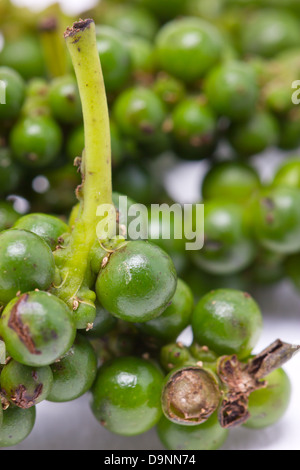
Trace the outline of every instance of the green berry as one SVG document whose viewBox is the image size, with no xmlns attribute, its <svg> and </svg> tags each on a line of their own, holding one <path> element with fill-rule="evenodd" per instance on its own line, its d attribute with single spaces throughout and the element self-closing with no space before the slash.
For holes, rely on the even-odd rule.
<svg viewBox="0 0 300 470">
<path fill-rule="evenodd" d="M 185 282 L 180 279 L 178 279 L 177 287 L 174 296 L 171 301 L 171 303 L 159 317 L 139 325 L 139 329 L 145 334 L 157 338 L 165 343 L 175 341 L 181 332 L 189 325 L 192 312 L 194 305 L 194 298 L 191 290 Z"/>
<path fill-rule="evenodd" d="M 260 190 L 261 184 L 259 176 L 255 169 L 248 165 L 247 164 L 234 161 L 225 161 L 213 165 L 205 176 L 202 185 L 202 196 L 205 201 L 209 200 L 218 199 L 230 201 L 239 201 L 248 202 L 252 196 L 256 194 Z"/>
<path fill-rule="evenodd" d="M 21 215 L 19 213 L 15 211 L 11 204 L 7 202 L 0 202 L 0 232 L 7 229 L 11 228 Z"/>
<path fill-rule="evenodd" d="M 49 104 L 53 117 L 59 122 L 66 124 L 76 124 L 82 120 L 82 115 L 81 102 L 77 85 L 75 78 L 72 76 L 65 76 L 54 79 L 51 83 L 49 90 Z"/>
<path fill-rule="evenodd" d="M 300 250 L 300 190 L 292 187 L 277 187 L 273 189 L 266 191 L 261 197 L 256 206 L 255 226 L 254 226 L 257 239 L 263 247 L 280 254 L 293 254 Z"/>
<path fill-rule="evenodd" d="M 254 299 L 247 293 L 233 289 L 220 289 L 207 294 L 198 302 L 192 315 L 192 327 L 195 339 L 200 345 L 206 346 L 213 351 L 220 355 L 225 355 L 236 354 L 241 358 L 247 357 L 255 346 L 260 336 L 262 328 L 262 317 L 260 309 Z"/>
<path fill-rule="evenodd" d="M 124 357 L 111 361 L 100 368 L 94 385 L 92 391 L 93 397 L 91 406 L 94 414 L 97 420 L 110 431 L 117 434 L 128 436 L 134 436 L 145 432 L 157 424 L 162 415 L 161 406 L 161 396 L 163 376 L 159 370 L 151 363 L 136 357 Z"/>
<path fill-rule="evenodd" d="M 287 409 L 290 402 L 291 392 L 291 384 L 289 378 L 283 369 L 277 369 L 265 378 L 266 383 L 266 387 L 253 392 L 250 396 L 248 410 L 250 414 L 250 418 L 246 422 L 244 426 L 249 428 L 260 429 L 273 425 L 282 418 Z"/>
<path fill-rule="evenodd" d="M 7 365 L 5 365 L 1 373 L 0 382 L 2 395 L 13 404 L 23 409 L 26 409 L 36 405 L 47 398 L 53 382 L 53 375 L 49 366 L 39 367 L 35 368 L 23 365 L 14 360 L 10 360 Z"/>
<path fill-rule="evenodd" d="M 44 76 L 45 66 L 41 44 L 38 38 L 35 36 L 27 34 L 22 34 L 21 36 L 16 38 L 5 41 L 4 46 L 0 53 L 0 64 L 10 67 L 20 74 L 25 80 L 35 77 L 39 77 Z"/>
<path fill-rule="evenodd" d="M 29 290 L 38 289 L 44 290 L 49 288 L 54 279 L 55 267 L 54 257 L 49 247 L 44 240 L 35 234 L 24 230 L 11 229 L 0 233 L 0 302 L 6 303 L 15 297 L 18 292 L 23 293 Z"/>
<path fill-rule="evenodd" d="M 40 168 L 48 166 L 51 163 L 59 156 L 62 144 L 62 131 L 56 122 L 51 118 L 47 116 L 37 116 L 35 117 L 28 117 L 19 121 L 13 128 L 10 135 L 10 143 L 13 155 L 17 161 L 28 167 L 35 168 Z"/>
<path fill-rule="evenodd" d="M 234 121 L 248 120 L 254 112 L 256 107 L 259 95 L 259 90 L 256 75 L 251 65 L 241 61 L 229 61 L 213 69 L 206 79 L 204 89 L 210 105 L 215 112 L 221 116 L 225 116 Z"/>
<path fill-rule="evenodd" d="M 35 422 L 36 414 L 36 410 L 34 406 L 28 409 L 23 409 L 11 406 L 3 412 L 3 422 L 0 428 L 0 447 L 7 447 L 14 446 L 23 441 L 31 432 L 34 426 Z"/>
<path fill-rule="evenodd" d="M 100 272 L 96 284 L 96 291 L 99 302 L 113 315 L 121 319 L 132 322 L 142 322 L 150 320 L 160 315 L 165 310 L 175 293 L 177 281 L 177 277 L 175 269 L 170 257 L 162 250 L 158 247 L 150 243 L 142 241 L 132 241 L 111 254 L 108 263 Z"/>
<path fill-rule="evenodd" d="M 103 71 L 103 73 L 106 89 L 109 92 L 116 92 L 123 88 L 127 83 L 131 74 L 131 62 L 130 53 L 125 40 L 124 36 L 115 29 L 108 26 L 97 26 L 96 32 L 97 38 L 97 45 Z"/>
<path fill-rule="evenodd" d="M 53 373 L 53 384 L 46 400 L 53 402 L 62 402 L 71 401 L 81 396 L 91 388 L 97 373 L 97 359 L 93 348 L 88 340 L 78 334 L 70 350 L 57 362 L 51 365 L 51 369 Z"/>
<path fill-rule="evenodd" d="M 68 351 L 72 345 L 75 337 L 75 329 L 71 311 L 64 302 L 55 296 L 46 292 L 38 291 L 28 293 L 24 294 L 20 297 L 14 299 L 7 305 L 2 314 L 0 321 L 0 333 L 5 342 L 7 349 L 9 355 L 22 364 L 35 367 L 39 367 L 51 364 L 58 359 Z"/>
<path fill-rule="evenodd" d="M 156 39 L 156 47 L 158 60 L 162 69 L 171 75 L 188 83 L 201 79 L 221 58 L 222 48 L 222 40 L 218 30 L 211 24 L 201 19 L 197 18 L 186 17 L 181 19 L 175 19 L 161 28 Z"/>
<path fill-rule="evenodd" d="M 60 219 L 56 217 L 50 215 L 37 213 L 33 213 L 22 217 L 17 221 L 14 227 L 20 230 L 25 230 L 34 233 L 44 240 L 50 247 L 54 251 L 58 244 L 59 239 L 62 235 L 70 232 L 70 228 Z"/>
<path fill-rule="evenodd" d="M 218 421 L 217 413 L 214 413 L 205 423 L 194 426 L 185 426 L 176 424 L 163 417 L 158 424 L 157 429 L 158 435 L 165 448 L 169 450 L 176 450 L 180 451 L 185 450 L 218 450 L 224 443 L 228 436 L 228 430 L 221 427 Z"/>
</svg>

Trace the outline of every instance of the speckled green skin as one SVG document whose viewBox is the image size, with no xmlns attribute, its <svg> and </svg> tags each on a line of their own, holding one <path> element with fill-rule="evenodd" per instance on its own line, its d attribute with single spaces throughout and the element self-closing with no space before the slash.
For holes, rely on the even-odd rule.
<svg viewBox="0 0 300 470">
<path fill-rule="evenodd" d="M 217 415 L 215 412 L 205 423 L 194 426 L 184 426 L 176 424 L 163 417 L 160 421 L 157 427 L 157 432 L 160 439 L 164 446 L 169 450 L 218 450 L 224 443 L 228 436 L 228 430 L 221 427 L 218 421 Z"/>
<path fill-rule="evenodd" d="M 172 119 L 173 127 L 172 134 L 181 156 L 184 158 L 189 158 L 193 157 L 198 158 L 202 156 L 206 157 L 209 151 L 214 147 L 216 135 L 217 121 L 213 112 L 207 104 L 199 102 L 193 98 L 187 98 L 179 103 L 174 110 L 172 114 Z"/>
<path fill-rule="evenodd" d="M 51 365 L 51 369 L 53 373 L 53 384 L 49 394 L 47 400 L 54 402 L 64 402 L 73 400 L 81 396 L 89 390 L 93 383 L 97 372 L 97 358 L 93 348 L 87 339 L 79 335 L 78 334 L 71 348 L 60 361 Z"/>
<path fill-rule="evenodd" d="M 29 435 L 33 428 L 35 423 L 36 413 L 36 408 L 32 407 L 28 409 L 22 409 L 11 405 L 8 409 L 3 412 L 3 422 L 0 428 L 0 447 L 8 447 L 16 445 L 21 442 Z"/>
<path fill-rule="evenodd" d="M 300 189 L 300 157 L 291 157 L 284 161 L 275 174 L 274 179 L 272 185 L 274 187 L 283 187 Z"/>
<path fill-rule="evenodd" d="M 51 82 L 49 90 L 49 104 L 53 117 L 58 121 L 65 124 L 76 124 L 82 120 L 82 113 L 80 97 L 76 81 L 73 76 L 65 76 L 56 78 Z"/>
<path fill-rule="evenodd" d="M 218 30 L 212 25 L 201 19 L 188 17 L 180 19 L 176 19 L 168 23 L 161 28 L 156 38 L 156 47 L 158 60 L 161 68 L 175 77 L 187 82 L 193 82 L 203 77 L 220 59 L 222 52 L 222 41 Z"/>
<path fill-rule="evenodd" d="M 256 246 L 250 235 L 245 219 L 245 211 L 242 205 L 222 200 L 215 200 L 205 203 L 204 220 L 205 243 L 203 249 L 199 251 L 192 252 L 191 256 L 198 267 L 209 273 L 218 275 L 233 274 L 241 271 L 252 263 L 256 254 Z"/>
<path fill-rule="evenodd" d="M 250 419 L 245 423 L 245 427 L 256 429 L 261 429 L 273 425 L 283 416 L 287 409 L 290 401 L 291 393 L 291 386 L 289 378 L 283 369 L 277 369 L 265 378 L 267 382 L 267 387 L 256 391 L 251 394 L 249 400 L 249 405 L 248 409 L 250 413 Z"/>
<path fill-rule="evenodd" d="M 260 189 L 261 185 L 259 177 L 254 168 L 244 163 L 232 161 L 228 161 L 214 164 L 205 176 L 202 186 L 202 194 L 205 201 L 212 199 L 218 199 L 230 201 L 243 201 L 248 202 L 251 197 Z"/>
<path fill-rule="evenodd" d="M 119 95 L 114 104 L 113 109 L 113 115 L 116 123 L 123 134 L 128 137 L 133 138 L 142 143 L 151 141 L 159 135 L 162 129 L 163 123 L 166 117 L 166 112 L 164 104 L 156 94 L 151 90 L 141 86 L 137 86 L 126 90 Z"/>
<path fill-rule="evenodd" d="M 40 116 L 38 117 L 26 117 L 25 119 L 21 119 L 13 128 L 10 135 L 10 143 L 14 157 L 21 163 L 27 167 L 34 168 L 41 168 L 45 167 L 54 161 L 58 156 L 60 152 L 62 144 L 62 132 L 58 124 L 51 117 L 45 116 Z"/>
<path fill-rule="evenodd" d="M 179 335 L 189 324 L 194 305 L 194 299 L 192 291 L 186 283 L 180 279 L 178 279 L 176 291 L 174 296 L 171 301 L 171 304 L 159 317 L 144 323 L 138 325 L 141 331 L 147 335 L 153 336 L 165 343 L 175 341 Z"/>
<path fill-rule="evenodd" d="M 158 247 L 150 243 L 142 241 L 129 242 L 123 247 L 112 254 L 106 266 L 100 272 L 96 284 L 96 291 L 98 300 L 110 313 L 119 318 L 131 322 L 142 322 L 150 320 L 159 316 L 165 309 L 175 293 L 177 281 L 177 276 L 175 268 L 171 259 L 165 252 Z"/>
<path fill-rule="evenodd" d="M 11 228 L 18 219 L 20 216 L 20 214 L 16 212 L 10 203 L 1 201 L 0 204 L 0 232 L 8 229 Z"/>
<path fill-rule="evenodd" d="M 59 358 L 69 350 L 73 343 L 76 332 L 71 312 L 64 302 L 58 298 L 46 292 L 39 291 L 21 295 L 23 296 L 13 299 L 6 307 L 3 312 L 0 321 L 0 334 L 5 342 L 8 354 L 17 361 L 23 364 L 35 367 L 39 367 L 49 365 Z"/>
<path fill-rule="evenodd" d="M 260 111 L 253 115 L 247 123 L 238 124 L 230 129 L 228 136 L 231 144 L 238 155 L 245 156 L 251 156 L 262 152 L 268 148 L 277 145 L 278 143 L 280 131 L 278 123 L 271 113 Z"/>
<path fill-rule="evenodd" d="M 49 288 L 54 279 L 55 267 L 54 257 L 48 245 L 37 235 L 24 230 L 11 229 L 0 233 L 0 302 L 5 304 L 15 297 L 18 292 L 24 292 L 35 289 L 45 290 Z"/>
<path fill-rule="evenodd" d="M 130 77 L 131 71 L 131 60 L 129 51 L 123 36 L 115 29 L 108 26 L 97 26 L 96 32 L 97 36 L 97 45 L 102 67 L 106 90 L 109 92 L 115 92 L 121 89 L 126 84 Z"/>
<path fill-rule="evenodd" d="M 0 80 L 5 83 L 5 95 L 6 103 L 0 105 L 0 120 L 8 120 L 13 119 L 17 117 L 21 109 L 25 96 L 25 83 L 21 76 L 15 70 L 8 67 L 0 67 Z"/>
<path fill-rule="evenodd" d="M 29 408 L 41 402 L 47 398 L 53 382 L 53 375 L 50 367 L 47 366 L 35 368 L 23 365 L 14 360 L 10 360 L 4 367 L 1 373 L 0 379 L 1 391 L 4 397 L 17 406 L 24 409 Z"/>
<path fill-rule="evenodd" d="M 220 355 L 224 355 L 237 354 L 239 358 L 244 358 L 249 355 L 259 339 L 262 329 L 262 317 L 261 312 L 257 304 L 249 294 L 233 289 L 219 289 L 206 294 L 199 302 L 196 306 L 192 316 L 191 324 L 195 339 L 199 344 L 207 347 Z"/>
<path fill-rule="evenodd" d="M 19 219 L 13 227 L 22 230 L 26 230 L 36 234 L 46 242 L 50 247 L 53 252 L 58 244 L 58 240 L 62 235 L 70 232 L 70 229 L 67 224 L 57 217 L 45 214 L 39 213 L 31 213 Z"/>
<path fill-rule="evenodd" d="M 252 67 L 248 63 L 237 61 L 231 61 L 215 68 L 208 76 L 205 81 L 204 89 L 209 103 L 215 112 L 222 116 L 225 116 L 234 121 L 247 120 L 254 112 L 257 102 L 259 94 L 259 90 L 255 73 Z"/>
<path fill-rule="evenodd" d="M 152 364 L 142 359 L 135 357 L 126 357 L 116 359 L 106 364 L 100 368 L 94 385 L 92 391 L 93 396 L 91 406 L 94 414 L 98 421 L 110 431 L 114 433 L 126 436 L 131 436 L 140 434 L 148 430 L 157 424 L 162 415 L 161 404 L 161 397 L 163 377 L 162 373 Z"/>
<path fill-rule="evenodd" d="M 264 10 L 258 11 L 250 17 L 250 21 L 243 26 L 242 31 L 242 46 L 245 53 L 250 53 L 268 58 L 272 57 L 287 49 L 299 46 L 300 38 L 299 25 L 297 20 L 293 14 L 287 11 L 272 9 L 266 9 Z"/>
<path fill-rule="evenodd" d="M 0 195 L 3 195 L 15 190 L 18 186 L 21 180 L 22 172 L 19 166 L 12 159 L 10 150 L 7 148 L 0 148 Z"/>
<path fill-rule="evenodd" d="M 256 206 L 255 219 L 255 223 L 254 228 L 257 239 L 262 246 L 276 253 L 287 254 L 292 254 L 300 251 L 300 190 L 295 188 L 279 187 L 265 192 L 261 197 Z"/>
</svg>

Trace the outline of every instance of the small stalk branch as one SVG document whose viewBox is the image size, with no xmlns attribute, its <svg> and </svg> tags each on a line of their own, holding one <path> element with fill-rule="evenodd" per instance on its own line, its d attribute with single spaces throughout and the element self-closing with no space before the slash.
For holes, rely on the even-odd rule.
<svg viewBox="0 0 300 470">
<path fill-rule="evenodd" d="M 56 290 L 56 294 L 68 303 L 71 308 L 78 292 L 83 283 L 87 268 L 89 252 L 97 236 L 96 229 L 99 218 L 97 214 L 98 207 L 103 204 L 112 204 L 111 161 L 111 144 L 108 108 L 102 71 L 96 41 L 95 23 L 90 19 L 77 21 L 72 27 L 67 29 L 65 33 L 65 39 L 71 56 L 77 79 L 82 104 L 85 138 L 85 148 L 81 162 L 82 184 L 76 192 L 80 197 L 80 207 L 79 214 L 74 227 L 70 241 L 65 251 L 65 262 L 61 271 L 63 282 L 61 287 Z"/>
</svg>

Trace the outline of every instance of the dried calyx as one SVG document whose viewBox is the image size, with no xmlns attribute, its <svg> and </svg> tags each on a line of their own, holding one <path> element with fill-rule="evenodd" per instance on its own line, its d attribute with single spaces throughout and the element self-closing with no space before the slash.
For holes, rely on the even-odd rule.
<svg viewBox="0 0 300 470">
<path fill-rule="evenodd" d="M 218 376 L 221 382 L 224 392 L 224 396 L 219 411 L 219 421 L 222 427 L 227 428 L 231 428 L 242 424 L 247 421 L 250 416 L 248 409 L 249 396 L 253 391 L 266 387 L 267 381 L 262 380 L 273 371 L 279 368 L 296 354 L 300 350 L 300 346 L 284 343 L 280 340 L 277 340 L 259 354 L 245 363 L 240 362 L 235 355 L 231 356 L 224 356 L 219 359 L 218 366 Z"/>
<path fill-rule="evenodd" d="M 231 428 L 242 424 L 247 421 L 250 416 L 248 409 L 249 397 L 251 393 L 267 386 L 267 381 L 262 380 L 269 374 L 280 367 L 289 360 L 300 350 L 300 346 L 290 344 L 277 340 L 259 354 L 245 362 L 239 361 L 236 355 L 223 356 L 218 359 L 216 366 L 217 374 L 200 366 L 187 365 L 168 374 L 162 396 L 162 405 L 165 416 L 170 420 L 178 424 L 195 425 L 203 423 L 218 409 L 219 424 L 224 428 Z"/>
</svg>

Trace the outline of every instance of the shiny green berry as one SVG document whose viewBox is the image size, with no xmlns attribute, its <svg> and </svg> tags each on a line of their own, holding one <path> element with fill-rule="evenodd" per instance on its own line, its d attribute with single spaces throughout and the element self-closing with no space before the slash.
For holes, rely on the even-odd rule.
<svg viewBox="0 0 300 470">
<path fill-rule="evenodd" d="M 59 122 L 65 124 L 76 124 L 82 120 L 82 113 L 80 97 L 76 81 L 73 76 L 65 76 L 54 79 L 51 83 L 49 90 L 49 104 L 53 117 Z"/>
<path fill-rule="evenodd" d="M 139 142 L 143 143 L 151 141 L 157 138 L 161 132 L 163 123 L 166 117 L 166 111 L 163 103 L 154 92 L 147 88 L 140 86 L 127 89 L 119 95 L 114 104 L 113 109 L 113 114 L 115 121 L 121 132 L 124 136 L 135 139 Z"/>
<path fill-rule="evenodd" d="M 55 269 L 55 264 L 53 255 L 50 248 L 45 241 L 35 234 L 24 230 L 11 229 L 0 233 L 0 302 L 5 304 L 15 297 L 18 292 L 23 293 L 30 290 L 37 289 L 45 290 L 49 288 L 54 279 Z"/>
<path fill-rule="evenodd" d="M 116 327 L 117 323 L 117 319 L 108 312 L 98 303 L 96 303 L 96 315 L 95 319 L 93 323 L 93 327 L 86 332 L 82 331 L 82 334 L 89 339 L 100 338 L 108 333 Z"/>
<path fill-rule="evenodd" d="M 274 177 L 273 181 L 272 186 L 277 187 L 283 187 L 300 189 L 300 158 L 297 156 L 293 157 L 290 157 L 284 160 L 277 170 Z"/>
<path fill-rule="evenodd" d="M 107 363 L 100 368 L 94 385 L 92 389 L 92 410 L 97 420 L 110 431 L 114 433 L 126 436 L 134 436 L 145 432 L 157 424 L 162 415 L 161 404 L 161 398 L 163 375 L 153 364 L 137 357 L 124 357 L 115 359 Z"/>
<path fill-rule="evenodd" d="M 245 219 L 245 212 L 242 205 L 236 204 L 236 202 L 226 201 L 222 199 L 210 200 L 205 204 L 204 221 L 204 246 L 201 250 L 192 252 L 191 257 L 194 263 L 200 268 L 206 272 L 218 275 L 233 274 L 241 271 L 252 264 L 256 254 L 256 246 L 254 241 L 250 235 L 248 225 Z"/>
<path fill-rule="evenodd" d="M 255 300 L 247 293 L 233 289 L 218 289 L 207 294 L 198 302 L 192 315 L 192 327 L 195 340 L 201 345 L 206 346 L 213 351 L 220 355 L 236 354 L 241 358 L 247 357 L 255 346 L 260 336 L 262 328 L 262 314 Z"/>
<path fill-rule="evenodd" d="M 23 295 L 14 299 L 7 305 L 2 314 L 0 321 L 0 334 L 5 342 L 7 349 L 9 355 L 22 364 L 35 367 L 39 367 L 51 364 L 58 359 L 68 351 L 72 345 L 75 337 L 75 328 L 72 313 L 64 302 L 55 296 L 46 292 L 38 291 L 23 294 Z"/>
<path fill-rule="evenodd" d="M 169 450 L 218 450 L 224 443 L 228 436 L 228 430 L 221 427 L 218 421 L 217 413 L 214 413 L 206 422 L 195 426 L 185 426 L 176 424 L 164 417 L 160 421 L 157 426 L 157 432 L 160 439 L 165 448 Z"/>
<path fill-rule="evenodd" d="M 291 384 L 289 378 L 283 369 L 277 369 L 265 378 L 266 383 L 266 387 L 253 392 L 250 396 L 248 410 L 250 414 L 250 418 L 246 422 L 244 426 L 249 428 L 260 429 L 273 425 L 282 418 L 287 409 L 290 402 L 291 392 Z"/>
<path fill-rule="evenodd" d="M 167 307 L 175 293 L 177 282 L 177 276 L 175 268 L 171 259 L 165 252 L 158 247 L 150 243 L 142 241 L 131 241 L 110 255 L 107 265 L 100 272 L 96 284 L 96 291 L 99 302 L 113 315 L 121 319 L 131 322 L 142 322 L 147 321 L 159 316 Z"/>
<path fill-rule="evenodd" d="M 14 69 L 26 80 L 31 78 L 44 76 L 45 72 L 45 65 L 41 43 L 37 37 L 30 34 L 22 34 L 21 36 L 5 41 L 4 46 L 0 53 L 0 64 L 5 65 Z"/>
<path fill-rule="evenodd" d="M 59 239 L 62 235 L 70 232 L 70 228 L 62 220 L 57 217 L 45 214 L 36 213 L 32 213 L 24 216 L 19 219 L 13 227 L 21 230 L 25 230 L 34 233 L 44 240 L 50 247 L 54 251 L 58 244 Z"/>
<path fill-rule="evenodd" d="M 281 52 L 291 48 L 299 46 L 300 38 L 298 19 L 291 13 L 287 11 L 272 9 L 270 8 L 255 12 L 246 23 L 242 30 L 242 45 L 244 52 L 269 58 L 274 56 Z"/>
<path fill-rule="evenodd" d="M 161 28 L 156 38 L 156 47 L 158 60 L 162 69 L 171 75 L 188 83 L 200 79 L 218 62 L 221 57 L 222 49 L 222 40 L 218 30 L 211 24 L 199 18 L 186 17 L 181 19 L 175 19 Z"/>
<path fill-rule="evenodd" d="M 217 121 L 214 113 L 209 106 L 201 101 L 201 98 L 197 99 L 191 97 L 181 101 L 173 111 L 171 118 L 172 120 L 172 134 L 178 151 L 182 158 L 198 158 L 205 157 L 211 153 L 215 145 L 217 126 Z"/>
<path fill-rule="evenodd" d="M 78 334 L 70 350 L 57 362 L 51 365 L 51 369 L 53 374 L 53 384 L 46 400 L 53 402 L 64 402 L 73 400 L 81 396 L 89 390 L 93 383 L 97 372 L 97 358 L 93 348 L 88 340 Z"/>
<path fill-rule="evenodd" d="M 23 409 L 15 406 L 11 406 L 3 412 L 3 422 L 1 427 L 0 425 L 0 447 L 9 447 L 14 446 L 23 441 L 31 432 L 34 426 L 36 417 L 36 410 L 34 406 L 28 409 Z"/>
<path fill-rule="evenodd" d="M 231 144 L 238 155 L 245 156 L 251 156 L 263 152 L 268 148 L 278 144 L 279 132 L 279 127 L 278 123 L 271 113 L 265 112 L 257 112 L 245 123 L 233 125 L 229 132 L 229 139 Z"/>
<path fill-rule="evenodd" d="M 97 26 L 96 32 L 97 38 L 97 46 L 102 66 L 106 90 L 109 92 L 114 92 L 118 91 L 124 87 L 130 78 L 132 65 L 129 50 L 122 34 L 116 29 L 106 26 Z"/>
<path fill-rule="evenodd" d="M 206 174 L 202 184 L 202 196 L 205 201 L 216 199 L 226 200 L 234 202 L 235 201 L 248 202 L 252 196 L 256 194 L 260 190 L 261 184 L 259 176 L 255 169 L 248 164 L 234 161 L 227 161 L 214 164 Z"/>
<path fill-rule="evenodd" d="M 48 366 L 34 368 L 21 364 L 14 360 L 10 360 L 7 365 L 5 365 L 1 373 L 0 382 L 2 395 L 14 405 L 24 409 L 29 408 L 39 403 L 47 398 L 53 382 L 53 375 L 50 367 Z"/>
<path fill-rule="evenodd" d="M 287 254 L 292 254 L 300 251 L 300 190 L 292 187 L 283 187 L 279 186 L 271 190 L 266 191 L 259 200 L 256 206 L 255 226 L 254 226 L 257 239 L 262 246 L 276 253 Z"/>
<path fill-rule="evenodd" d="M 28 117 L 19 121 L 13 128 L 10 135 L 10 143 L 15 159 L 26 167 L 35 168 L 40 168 L 48 166 L 51 163 L 58 157 L 61 149 L 63 139 L 61 130 L 57 123 L 50 117 L 46 116 L 37 116 L 35 117 Z"/>
<path fill-rule="evenodd" d="M 234 121 L 248 120 L 254 112 L 256 107 L 259 95 L 259 90 L 256 75 L 251 65 L 241 61 L 229 61 L 213 69 L 211 73 L 206 77 L 204 88 L 209 103 L 213 110 L 221 116 L 225 116 Z"/>
</svg>

